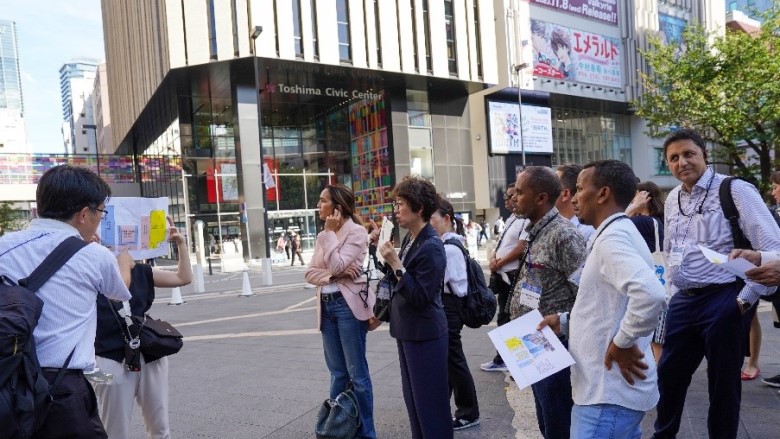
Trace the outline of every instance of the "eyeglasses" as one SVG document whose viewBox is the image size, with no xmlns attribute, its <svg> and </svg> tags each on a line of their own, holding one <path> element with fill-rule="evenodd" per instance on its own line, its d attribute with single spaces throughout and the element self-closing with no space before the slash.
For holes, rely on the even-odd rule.
<svg viewBox="0 0 780 439">
<path fill-rule="evenodd" d="M 101 212 L 101 219 L 105 219 L 105 218 L 107 214 L 107 210 L 102 209 L 95 207 L 93 210 L 100 212 Z"/>
<path fill-rule="evenodd" d="M 405 205 L 405 203 L 401 201 L 394 200 L 392 203 L 393 210 L 396 210 Z"/>
</svg>

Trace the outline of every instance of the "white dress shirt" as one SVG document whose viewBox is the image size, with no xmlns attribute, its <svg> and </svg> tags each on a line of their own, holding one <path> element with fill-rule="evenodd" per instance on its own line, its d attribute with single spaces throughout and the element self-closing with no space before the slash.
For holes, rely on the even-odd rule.
<svg viewBox="0 0 780 439">
<path fill-rule="evenodd" d="M 527 219 L 522 219 L 513 214 L 507 221 L 504 232 L 499 239 L 500 243 L 495 253 L 495 258 L 502 258 L 509 254 L 522 241 L 527 240 L 527 235 L 526 227 L 529 222 Z M 498 271 L 505 273 L 519 268 L 519 260 L 515 260 L 502 266 Z"/>
<path fill-rule="evenodd" d="M 126 302 L 131 296 L 121 277 L 116 258 L 108 249 L 96 243 L 92 243 L 83 248 L 76 254 L 35 293 L 44 303 L 42 313 L 33 335 L 35 340 L 38 358 L 42 367 L 61 368 L 75 346 L 75 351 L 68 368 L 73 369 L 93 370 L 95 365 L 96 306 L 97 294 L 102 293 L 108 298 Z M 50 219 L 34 219 L 25 230 L 7 234 L 0 238 L 0 273 L 15 281 L 29 276 L 40 263 L 65 239 L 72 236 L 80 237 L 79 232 L 73 226 L 61 221 Z"/>
<path fill-rule="evenodd" d="M 583 224 L 581 223 L 575 214 L 570 220 L 577 230 L 583 237 L 587 243 L 595 231 L 595 230 L 592 226 Z"/>
<path fill-rule="evenodd" d="M 453 293 L 459 297 L 465 297 L 468 289 L 466 260 L 464 255 L 460 248 L 455 245 L 445 243 L 444 247 L 447 260 L 444 277 L 445 293 Z M 453 232 L 448 232 L 441 236 L 443 242 L 452 238 L 457 239 L 464 245 L 465 238 Z"/>
<path fill-rule="evenodd" d="M 573 399 L 577 405 L 613 404 L 639 411 L 646 411 L 654 407 L 659 398 L 656 367 L 650 345 L 652 333 L 658 322 L 659 314 L 665 306 L 665 291 L 656 276 L 650 252 L 640 233 L 628 218 L 611 221 L 624 214 L 619 213 L 605 220 L 597 230 L 581 275 L 577 298 L 570 316 L 569 329 L 569 349 L 576 363 L 571 368 Z M 635 385 L 629 385 L 624 379 L 616 362 L 609 371 L 604 365 L 604 358 L 611 341 L 621 348 L 627 348 L 635 344 L 644 354 L 644 360 L 649 366 L 645 380 L 635 380 Z"/>
</svg>

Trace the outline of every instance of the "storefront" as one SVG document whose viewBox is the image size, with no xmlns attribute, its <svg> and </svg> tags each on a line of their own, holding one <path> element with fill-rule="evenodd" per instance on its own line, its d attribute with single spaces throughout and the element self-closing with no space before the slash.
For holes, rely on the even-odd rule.
<svg viewBox="0 0 780 439">
<path fill-rule="evenodd" d="M 259 58 L 260 120 L 259 125 L 253 62 L 252 58 L 172 70 L 133 128 L 135 144 L 122 147 L 139 154 L 169 150 L 180 152 L 182 159 L 182 183 L 161 191 L 162 182 L 146 182 L 144 195 L 171 192 L 173 202 L 172 211 L 178 211 L 194 237 L 196 220 L 204 221 L 205 241 L 210 233 L 219 243 L 239 238 L 245 258 L 261 258 L 265 253 L 265 239 L 272 249 L 281 233 L 293 229 L 301 235 L 304 249 L 311 247 L 321 226 L 317 220 L 317 206 L 321 190 L 328 184 L 342 184 L 354 189 L 359 215 L 365 220 L 391 214 L 392 186 L 406 174 L 420 175 L 433 181 L 441 192 L 461 194 L 453 201 L 458 210 L 475 211 L 467 96 L 484 88 L 484 84 L 437 78 L 276 59 Z M 262 135 L 262 155 L 258 146 L 258 129 Z"/>
</svg>

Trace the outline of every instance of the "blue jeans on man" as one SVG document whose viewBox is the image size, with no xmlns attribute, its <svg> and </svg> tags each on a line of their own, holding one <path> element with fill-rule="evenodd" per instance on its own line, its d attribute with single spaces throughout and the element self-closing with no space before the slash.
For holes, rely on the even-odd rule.
<svg viewBox="0 0 780 439">
<path fill-rule="evenodd" d="M 366 356 L 366 345 L 367 323 L 356 318 L 343 297 L 321 302 L 321 329 L 326 363 L 331 375 L 330 398 L 334 399 L 345 390 L 349 382 L 353 383 L 354 392 L 359 406 L 360 423 L 357 438 L 376 438 L 373 416 L 373 403 L 372 386 Z"/>
<path fill-rule="evenodd" d="M 539 429 L 545 439 L 569 439 L 571 419 L 570 415 L 573 404 L 570 367 L 568 367 L 536 383 L 531 385 L 536 407 L 536 413 Z M 568 350 L 568 342 L 566 338 L 560 338 L 564 346 Z"/>
</svg>

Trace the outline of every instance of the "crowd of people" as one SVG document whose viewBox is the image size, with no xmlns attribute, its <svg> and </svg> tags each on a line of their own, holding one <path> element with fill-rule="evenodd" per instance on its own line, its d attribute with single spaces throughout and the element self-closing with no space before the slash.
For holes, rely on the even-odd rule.
<svg viewBox="0 0 780 439">
<path fill-rule="evenodd" d="M 755 318 L 758 299 L 773 294 L 780 283 L 780 229 L 754 186 L 742 180 L 729 180 L 708 166 L 706 145 L 697 132 L 681 128 L 664 141 L 664 154 L 673 176 L 680 182 L 662 202 L 661 188 L 650 182 L 640 183 L 629 165 L 616 160 L 601 160 L 581 165 L 527 166 L 507 189 L 503 202 L 512 215 L 493 224 L 471 222 L 481 245 L 492 230 L 496 244 L 488 263 L 490 286 L 498 298 L 497 325 L 502 325 L 538 309 L 543 317 L 537 329 L 549 327 L 573 356 L 576 363 L 531 385 L 539 430 L 546 439 L 585 438 L 641 438 L 641 421 L 649 409 L 657 408 L 653 438 L 676 438 L 691 377 L 706 357 L 710 406 L 707 424 L 710 438 L 736 438 L 739 421 L 741 381 L 758 377 L 757 359 L 742 369 L 745 358 L 757 357 Z M 377 438 L 371 376 L 366 354 L 367 333 L 383 324 L 373 312 L 378 297 L 363 266 L 369 251 L 385 277 L 379 282 L 390 290 L 389 333 L 396 341 L 403 395 L 412 438 L 452 438 L 455 431 L 480 425 L 479 397 L 461 340 L 463 306 L 467 292 L 467 229 L 451 203 L 438 194 L 433 183 L 418 177 L 404 177 L 394 188 L 393 219 L 406 232 L 397 251 L 393 239 L 379 243 L 380 230 L 372 221 L 368 229 L 357 214 L 355 194 L 343 185 L 326 185 L 316 205 L 322 225 L 304 278 L 316 287 L 318 328 L 330 377 L 328 397 L 335 400 L 346 390 L 354 393 L 359 415 L 358 438 Z M 168 438 L 168 358 L 141 357 L 129 368 L 123 313 L 142 317 L 154 301 L 154 288 L 186 285 L 192 277 L 183 238 L 172 227 L 169 239 L 179 247 L 179 271 L 170 273 L 132 260 L 125 252 L 117 257 L 96 243 L 85 247 L 36 293 L 46 304 L 35 332 L 36 352 L 46 380 L 66 368 L 61 392 L 54 395 L 51 411 L 35 437 L 126 437 L 134 402 L 138 403 L 150 438 Z M 39 181 L 37 196 L 39 217 L 26 230 L 0 236 L 1 273 L 11 279 L 23 279 L 61 242 L 72 235 L 93 242 L 111 189 L 90 170 L 64 165 L 50 169 Z M 742 281 L 708 261 L 699 247 L 744 258 L 756 265 Z M 724 180 L 740 216 L 729 222 L 722 209 Z M 88 383 L 83 372 L 97 368 L 114 375 L 111 382 Z M 507 372 L 506 360 L 499 354 L 479 368 L 486 372 Z M 277 244 L 300 258 L 300 249 L 282 236 Z M 773 175 L 773 194 L 780 203 L 780 172 Z M 62 290 L 73 293 L 65 301 L 57 297 Z M 764 381 L 780 387 L 775 376 Z M 75 347 L 61 340 L 75 340 Z"/>
</svg>

